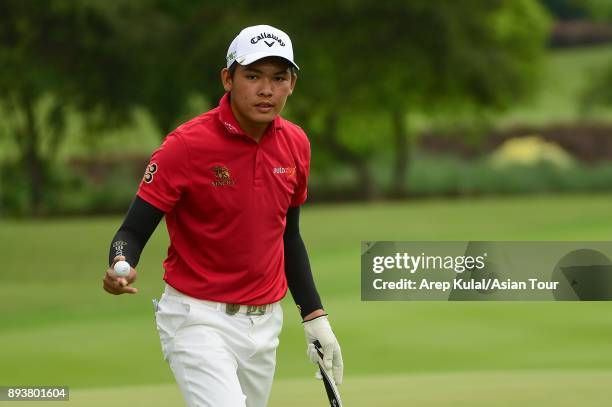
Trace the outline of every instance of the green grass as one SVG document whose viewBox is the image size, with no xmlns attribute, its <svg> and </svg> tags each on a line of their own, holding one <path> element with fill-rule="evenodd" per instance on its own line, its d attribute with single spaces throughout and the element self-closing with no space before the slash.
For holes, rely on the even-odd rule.
<svg viewBox="0 0 612 407">
<path fill-rule="evenodd" d="M 444 406 L 463 407 L 514 407 L 518 405 L 529 407 L 553 406 L 560 407 L 591 406 L 606 406 L 612 392 L 606 389 L 612 379 L 612 373 L 601 371 L 514 371 L 510 372 L 487 372 L 386 375 L 356 377 L 341 387 L 343 402 L 348 406 L 371 406 L 394 407 L 417 406 L 440 407 Z M 100 407 L 131 407 L 135 405 L 152 406 L 179 406 L 182 395 L 174 384 L 123 386 L 104 389 L 88 389 L 71 391 L 70 402 L 39 402 L 36 406 L 63 407 L 77 406 Z M 311 379 L 283 379 L 276 382 L 269 406 L 309 407 L 327 405 L 321 383 Z M 23 403 L 16 402 L 2 404 L 6 406 L 22 407 Z"/>
<path fill-rule="evenodd" d="M 345 400 L 354 406 L 437 405 L 442 406 L 565 405 L 598 406 L 610 391 L 603 388 L 612 377 L 612 313 L 608 302 L 558 303 L 501 302 L 479 303 L 409 302 L 360 302 L 359 242 L 367 240 L 609 240 L 612 223 L 609 212 L 612 195 L 548 196 L 526 198 L 406 202 L 305 207 L 301 225 L 318 286 L 343 350 L 346 367 Z M 118 217 L 84 219 L 0 222 L 3 268 L 0 274 L 0 384 L 68 384 L 74 389 L 72 405 L 91 407 L 101 405 L 129 405 L 128 400 L 153 400 L 142 405 L 178 405 L 177 392 L 169 369 L 163 360 L 153 319 L 151 298 L 158 297 L 162 288 L 162 262 L 168 241 L 165 227 L 161 226 L 148 244 L 138 269 L 140 293 L 134 296 L 109 296 L 100 287 L 109 241 L 120 221 Z M 321 384 L 311 379 L 315 371 L 305 358 L 303 332 L 290 297 L 284 300 L 285 317 L 271 406 L 323 405 Z"/>
</svg>

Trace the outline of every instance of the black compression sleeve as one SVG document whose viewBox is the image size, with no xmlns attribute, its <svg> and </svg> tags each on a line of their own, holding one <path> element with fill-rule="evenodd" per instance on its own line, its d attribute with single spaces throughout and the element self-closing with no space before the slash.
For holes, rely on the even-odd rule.
<svg viewBox="0 0 612 407">
<path fill-rule="evenodd" d="M 286 220 L 286 227 L 283 238 L 284 242 L 285 272 L 289 288 L 294 300 L 300 311 L 301 316 L 304 317 L 315 310 L 323 308 L 319 295 L 316 289 L 311 270 L 308 255 L 302 238 L 299 231 L 299 207 L 290 207 L 287 213 Z"/>
<path fill-rule="evenodd" d="M 126 257 L 126 261 L 135 269 L 139 261 L 142 250 L 164 215 L 164 212 L 153 206 L 139 197 L 136 196 L 129 209 L 123 223 L 117 232 L 112 241 L 109 253 L 109 265 L 112 264 L 115 256 L 122 255 Z"/>
</svg>

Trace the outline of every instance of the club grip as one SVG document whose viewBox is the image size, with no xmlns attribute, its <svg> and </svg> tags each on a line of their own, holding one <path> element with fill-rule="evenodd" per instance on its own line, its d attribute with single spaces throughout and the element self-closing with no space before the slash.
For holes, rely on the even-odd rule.
<svg viewBox="0 0 612 407">
<path fill-rule="evenodd" d="M 334 383 L 333 384 L 333 379 L 329 377 L 327 373 L 323 368 L 321 362 L 319 362 L 319 368 L 323 381 L 327 396 L 331 407 L 342 407 L 342 403 L 336 387 Z M 317 352 L 320 359 L 322 360 L 323 358 L 322 346 L 318 340 L 314 340 L 313 344 Z"/>
</svg>

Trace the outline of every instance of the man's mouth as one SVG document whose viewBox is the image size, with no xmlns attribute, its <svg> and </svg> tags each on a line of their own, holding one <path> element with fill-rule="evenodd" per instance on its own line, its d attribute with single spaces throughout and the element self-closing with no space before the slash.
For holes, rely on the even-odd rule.
<svg viewBox="0 0 612 407">
<path fill-rule="evenodd" d="M 264 113 L 270 112 L 273 108 L 275 106 L 271 103 L 266 102 L 262 102 L 255 105 L 257 111 Z"/>
</svg>

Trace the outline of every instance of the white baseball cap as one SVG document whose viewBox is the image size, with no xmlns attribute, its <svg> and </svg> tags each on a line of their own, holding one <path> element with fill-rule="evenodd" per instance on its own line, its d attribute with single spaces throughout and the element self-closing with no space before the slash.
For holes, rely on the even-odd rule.
<svg viewBox="0 0 612 407">
<path fill-rule="evenodd" d="M 300 69 L 293 60 L 293 52 L 291 40 L 286 33 L 274 27 L 267 25 L 258 25 L 245 28 L 237 35 L 230 45 L 227 54 L 227 69 L 235 61 L 242 65 L 248 65 L 258 60 L 266 57 L 275 56 L 283 58 L 290 62 L 296 69 Z"/>
</svg>

